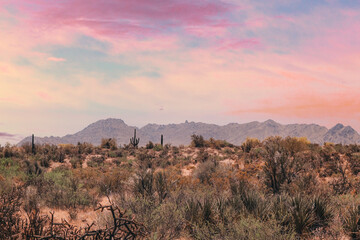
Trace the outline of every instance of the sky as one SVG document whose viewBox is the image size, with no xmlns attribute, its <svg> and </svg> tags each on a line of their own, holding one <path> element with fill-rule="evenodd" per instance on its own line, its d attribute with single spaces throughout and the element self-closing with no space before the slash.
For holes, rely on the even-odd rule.
<svg viewBox="0 0 360 240">
<path fill-rule="evenodd" d="M 55 0 L 0 0 L 0 144 L 7 142 L 14 143 L 33 133 L 37 136 L 61 136 L 79 131 L 92 122 L 110 117 L 123 119 L 128 125 L 141 127 L 148 123 L 164 124 L 191 121 L 199 121 L 224 125 L 231 122 L 241 123 L 271 119 L 284 124 L 293 123 L 315 123 L 329 128 L 340 122 L 360 132 L 360 1 L 356 0 L 243 0 L 151 0 Z"/>
</svg>

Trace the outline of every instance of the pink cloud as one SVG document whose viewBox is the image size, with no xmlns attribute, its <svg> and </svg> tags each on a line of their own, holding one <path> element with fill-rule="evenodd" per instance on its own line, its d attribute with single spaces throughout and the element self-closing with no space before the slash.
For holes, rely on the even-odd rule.
<svg viewBox="0 0 360 240">
<path fill-rule="evenodd" d="M 252 38 L 250 39 L 226 39 L 219 41 L 217 45 L 219 46 L 218 49 L 221 50 L 229 50 L 248 49 L 253 49 L 260 46 L 260 40 L 258 39 Z"/>
<path fill-rule="evenodd" d="M 50 100 L 53 98 L 51 96 L 44 92 L 38 92 L 37 95 L 38 96 L 44 100 Z"/>
<path fill-rule="evenodd" d="M 47 59 L 48 61 L 57 62 L 64 62 L 67 60 L 63 58 L 52 57 L 48 57 Z"/>
<path fill-rule="evenodd" d="M 29 6 L 22 3 L 20 7 L 29 14 L 33 16 L 33 21 L 36 22 L 38 27 L 52 28 L 56 28 L 64 26 L 85 27 L 90 29 L 99 34 L 116 35 L 120 35 L 128 33 L 143 35 L 166 31 L 175 27 L 198 26 L 204 26 L 219 23 L 225 18 L 225 14 L 231 10 L 231 5 L 226 3 L 212 0 L 208 0 L 199 2 L 187 0 L 156 0 L 152 1 L 144 0 L 122 1 L 113 1 L 107 0 L 103 1 L 91 0 L 87 1 L 77 0 L 71 0 L 49 3 L 48 1 L 42 0 L 35 5 Z"/>
</svg>

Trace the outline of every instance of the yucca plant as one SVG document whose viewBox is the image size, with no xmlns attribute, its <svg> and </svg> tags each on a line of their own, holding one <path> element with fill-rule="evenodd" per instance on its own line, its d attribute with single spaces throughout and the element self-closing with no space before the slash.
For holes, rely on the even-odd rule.
<svg viewBox="0 0 360 240">
<path fill-rule="evenodd" d="M 154 180 L 154 175 L 152 171 L 150 170 L 146 171 L 140 171 L 136 174 L 136 178 L 134 180 L 133 192 L 136 194 L 139 194 L 143 197 L 152 197 L 154 192 L 153 184 Z"/>
<path fill-rule="evenodd" d="M 212 202 L 209 198 L 205 198 L 202 204 L 200 201 L 199 203 L 201 211 L 201 215 L 202 219 L 201 220 L 206 223 L 211 223 L 213 219 L 213 215 Z"/>
<path fill-rule="evenodd" d="M 276 195 L 272 200 L 270 208 L 270 214 L 281 226 L 285 227 L 289 227 L 289 226 L 291 222 L 291 216 L 289 212 L 289 198 L 285 195 Z"/>
<path fill-rule="evenodd" d="M 343 222 L 343 226 L 345 230 L 352 239 L 359 239 L 360 237 L 360 205 L 356 206 L 354 205 L 350 207 L 344 217 Z"/>
<path fill-rule="evenodd" d="M 315 217 L 315 222 L 314 226 L 315 228 L 319 227 L 323 227 L 328 226 L 329 223 L 333 217 L 333 215 L 329 200 L 328 198 L 324 198 L 319 196 L 316 196 L 312 201 L 313 208 Z"/>
<path fill-rule="evenodd" d="M 198 201 L 192 198 L 188 200 L 187 199 L 185 206 L 185 214 L 184 212 L 185 218 L 186 220 L 192 223 L 198 222 L 200 210 L 200 206 Z"/>
<path fill-rule="evenodd" d="M 291 199 L 291 206 L 290 211 L 292 219 L 292 223 L 295 230 L 297 234 L 302 235 L 308 232 L 312 225 L 314 224 L 315 220 L 314 215 L 314 211 L 311 205 L 311 202 L 299 195 Z"/>
<path fill-rule="evenodd" d="M 160 204 L 168 195 L 169 191 L 168 180 L 168 178 L 165 172 L 159 171 L 161 172 L 157 172 L 154 177 L 155 186 L 155 190 L 158 196 Z"/>
</svg>

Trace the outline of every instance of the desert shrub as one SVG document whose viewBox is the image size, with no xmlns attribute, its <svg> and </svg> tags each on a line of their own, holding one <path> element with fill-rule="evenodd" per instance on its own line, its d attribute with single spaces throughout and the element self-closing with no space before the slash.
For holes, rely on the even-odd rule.
<svg viewBox="0 0 360 240">
<path fill-rule="evenodd" d="M 74 168 L 81 168 L 83 163 L 83 159 L 82 161 L 81 157 L 73 157 L 70 159 L 70 163 L 72 167 L 72 168 L 76 169 Z"/>
<path fill-rule="evenodd" d="M 82 186 L 78 179 L 74 177 L 71 171 L 67 169 L 59 167 L 50 172 L 44 174 L 44 178 L 48 183 L 49 187 L 47 192 L 43 192 L 43 196 L 46 201 L 47 205 L 54 207 L 65 207 L 67 208 L 72 207 L 87 206 L 91 204 L 92 200 L 91 198 Z"/>
<path fill-rule="evenodd" d="M 208 160 L 208 161 L 201 163 L 200 163 L 196 169 L 193 174 L 194 177 L 199 179 L 201 183 L 210 183 L 211 177 L 213 172 L 214 173 L 216 171 L 217 163 L 214 161 Z"/>
<path fill-rule="evenodd" d="M 104 164 L 105 159 L 104 156 L 100 155 L 93 155 L 95 156 L 91 156 L 90 160 L 87 163 L 88 166 L 91 167 L 96 167 L 103 166 Z"/>
<path fill-rule="evenodd" d="M 202 163 L 207 161 L 208 159 L 209 161 L 210 156 L 207 151 L 206 151 L 203 149 L 201 149 L 198 154 L 195 160 L 197 162 L 198 162 Z"/>
<path fill-rule="evenodd" d="M 114 150 L 108 151 L 106 155 L 108 156 L 106 157 L 112 158 L 116 158 L 116 157 L 120 158 L 124 156 L 125 154 L 123 150 L 121 149 L 117 149 L 119 150 Z"/>
<path fill-rule="evenodd" d="M 32 152 L 32 146 L 30 142 L 28 142 L 24 143 L 21 147 L 25 150 L 23 151 L 27 154 L 31 154 Z"/>
<path fill-rule="evenodd" d="M 122 165 L 121 164 L 121 163 L 126 162 L 127 159 L 125 155 L 124 157 L 119 158 L 119 157 L 112 160 L 112 163 L 117 165 L 118 166 Z"/>
<path fill-rule="evenodd" d="M 182 215 L 180 208 L 176 203 L 172 202 L 165 202 L 158 207 L 152 212 L 152 216 L 154 220 L 151 225 L 146 227 L 151 229 L 152 235 L 154 239 L 176 239 L 180 237 L 185 226 L 185 222 Z"/>
<path fill-rule="evenodd" d="M 203 137 L 204 136 L 193 134 L 191 137 L 191 146 L 194 147 L 198 148 L 205 147 L 205 141 Z"/>
<path fill-rule="evenodd" d="M 156 219 L 152 218 L 154 217 L 153 213 L 157 207 L 152 200 L 152 199 L 148 198 L 144 198 L 140 196 L 129 196 L 122 193 L 122 194 L 116 196 L 116 200 L 117 205 L 123 207 L 121 208 L 127 209 L 127 211 L 130 217 L 136 217 L 137 220 L 142 223 L 147 227 L 149 227 L 153 231 L 156 226 L 153 225 L 156 220 Z"/>
<path fill-rule="evenodd" d="M 172 151 L 173 155 L 177 155 L 181 152 L 180 151 L 179 147 L 173 146 L 172 147 Z"/>
<path fill-rule="evenodd" d="M 158 152 L 164 150 L 163 146 L 160 145 L 162 144 L 155 144 L 153 148 L 154 150 Z"/>
<path fill-rule="evenodd" d="M 37 161 L 33 161 L 25 160 L 24 162 L 25 168 L 24 166 L 26 174 L 32 176 L 36 176 L 40 175 L 43 171 L 41 167 L 40 166 Z"/>
<path fill-rule="evenodd" d="M 152 170 L 150 169 L 146 170 L 138 171 L 134 179 L 133 192 L 136 195 L 134 196 L 148 197 L 152 198 L 154 193 L 153 183 L 154 181 L 154 175 Z"/>
<path fill-rule="evenodd" d="M 40 155 L 36 155 L 35 160 L 35 161 L 40 162 L 40 166 L 46 168 L 50 167 L 51 155 L 46 154 L 42 154 Z"/>
<path fill-rule="evenodd" d="M 116 150 L 117 148 L 117 146 L 116 139 L 112 138 L 104 139 L 104 137 L 101 141 L 101 148 L 113 150 Z"/>
<path fill-rule="evenodd" d="M 261 147 L 254 147 L 256 148 L 252 148 L 249 153 L 250 160 L 251 159 L 258 159 L 265 154 L 265 152 L 263 148 Z"/>
<path fill-rule="evenodd" d="M 360 153 L 353 153 L 348 155 L 348 159 L 350 166 L 351 171 L 354 175 L 358 175 L 358 174 L 360 171 Z"/>
<path fill-rule="evenodd" d="M 89 154 L 93 153 L 93 150 L 94 146 L 92 144 L 88 143 L 82 143 L 78 142 L 78 145 L 77 143 L 76 148 L 78 150 L 76 150 L 78 154 Z"/>
<path fill-rule="evenodd" d="M 69 155 L 72 154 L 74 147 L 72 144 L 61 144 L 59 145 L 60 151 L 63 151 L 65 155 Z"/>
<path fill-rule="evenodd" d="M 290 184 L 284 183 L 281 189 L 292 195 L 299 193 L 303 193 L 304 194 L 309 195 L 317 191 L 318 186 L 319 184 L 315 173 L 314 173 L 310 171 L 306 172 L 303 172 L 299 174 L 292 180 Z"/>
<path fill-rule="evenodd" d="M 151 141 L 149 141 L 146 145 L 146 149 L 153 149 L 154 147 L 154 143 Z"/>
<path fill-rule="evenodd" d="M 106 173 L 103 173 L 99 179 L 97 184 L 101 195 L 105 195 L 107 196 L 111 194 L 118 193 L 124 190 L 124 181 L 127 180 L 127 173 L 124 172 L 119 169 L 114 169 Z"/>
<path fill-rule="evenodd" d="M 258 139 L 254 138 L 247 138 L 245 142 L 241 145 L 241 149 L 245 152 L 249 154 L 252 149 L 257 147 L 261 145 L 260 141 Z"/>
<path fill-rule="evenodd" d="M 223 239 L 223 236 L 226 236 L 226 239 L 232 240 L 243 239 L 250 239 L 259 240 L 263 239 L 274 240 L 285 240 L 297 239 L 294 233 L 290 231 L 283 231 L 283 228 L 274 221 L 273 220 L 263 221 L 257 219 L 251 216 L 242 217 L 238 220 L 233 222 L 230 226 L 220 228 L 221 230 L 215 239 Z"/>
<path fill-rule="evenodd" d="M 154 161 L 155 159 L 155 155 L 151 154 L 143 153 L 141 153 L 137 155 L 137 165 L 139 169 L 144 170 L 151 168 L 150 169 L 155 167 Z"/>
<path fill-rule="evenodd" d="M 299 138 L 295 137 L 286 137 L 283 141 L 283 145 L 285 149 L 289 152 L 291 156 L 293 156 L 297 153 L 307 150 L 309 148 L 308 146 L 310 143 L 307 139 L 306 137 Z"/>
<path fill-rule="evenodd" d="M 332 155 L 337 152 L 336 151 L 334 148 L 333 144 L 331 144 L 325 143 L 323 147 L 322 147 L 320 151 L 320 155 L 322 158 L 324 162 L 328 162 L 332 160 Z"/>
<path fill-rule="evenodd" d="M 273 193 L 277 193 L 281 190 L 281 185 L 286 182 L 289 184 L 296 173 L 294 169 L 294 163 L 293 159 L 289 157 L 289 152 L 286 151 L 282 145 L 282 139 L 279 137 L 273 137 L 267 139 L 264 144 L 266 152 L 265 157 L 265 164 L 263 168 L 263 171 L 265 175 L 265 184 L 271 189 Z"/>
<path fill-rule="evenodd" d="M 24 179 L 24 177 L 25 177 L 20 165 L 19 161 L 16 160 L 11 158 L 1 158 L 0 161 L 0 175 L 8 179 L 18 178 L 20 179 Z"/>
<path fill-rule="evenodd" d="M 35 235 L 38 236 L 43 234 L 45 225 L 47 224 L 49 219 L 46 215 L 44 216 L 39 213 L 41 213 L 40 204 L 40 199 L 37 193 L 37 192 L 36 188 L 31 187 L 27 187 L 26 190 L 24 201 L 23 208 L 27 216 L 26 223 L 23 230 L 24 231 L 24 235 L 31 236 Z"/>
<path fill-rule="evenodd" d="M 160 203 L 168 196 L 170 191 L 169 180 L 167 174 L 163 171 L 158 171 L 160 172 L 156 172 L 154 178 L 154 186 L 155 192 L 157 195 Z"/>
<path fill-rule="evenodd" d="M 334 147 L 335 151 L 339 153 L 344 154 L 347 152 L 347 148 L 346 145 L 344 145 L 340 143 L 341 144 L 335 144 Z"/>
<path fill-rule="evenodd" d="M 218 149 L 220 149 L 226 147 L 234 147 L 234 145 L 227 142 L 228 141 L 222 140 L 216 140 L 213 138 L 211 138 L 207 141 L 205 141 L 205 146 L 207 146 L 211 148 Z"/>
<path fill-rule="evenodd" d="M 330 185 L 332 188 L 334 192 L 334 193 L 339 195 L 341 194 L 345 194 L 349 192 L 351 188 L 351 184 L 346 177 L 344 178 L 337 178 L 333 179 L 330 183 Z"/>
<path fill-rule="evenodd" d="M 21 230 L 21 222 L 20 207 L 22 203 L 21 201 L 22 193 L 21 189 L 18 187 L 12 186 L 8 189 L 1 188 L 0 191 L 0 239 L 12 239 L 14 235 L 19 234 Z"/>
<path fill-rule="evenodd" d="M 63 163 L 65 159 L 65 152 L 62 148 L 58 148 L 58 149 L 54 154 L 52 157 L 52 160 L 56 162 Z"/>
</svg>

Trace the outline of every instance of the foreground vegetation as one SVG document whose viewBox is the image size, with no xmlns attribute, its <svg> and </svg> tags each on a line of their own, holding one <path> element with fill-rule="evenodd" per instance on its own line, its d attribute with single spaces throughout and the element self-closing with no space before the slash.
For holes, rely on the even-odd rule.
<svg viewBox="0 0 360 240">
<path fill-rule="evenodd" d="M 191 146 L 163 146 L 149 142 L 145 147 L 137 148 L 127 145 L 119 147 L 113 139 L 103 139 L 101 146 L 82 143 L 75 145 L 36 145 L 35 150 L 28 144 L 20 147 L 7 145 L 0 148 L 0 239 L 40 239 L 45 236 L 55 239 L 65 229 L 74 229 L 79 233 L 62 239 L 96 239 L 90 232 L 101 232 L 97 239 L 123 239 L 127 238 L 168 239 L 360 239 L 360 155 L 360 145 L 311 144 L 306 139 L 271 137 L 261 142 L 256 139 L 249 139 L 239 147 L 226 142 L 212 139 L 204 140 L 201 136 L 193 135 Z M 108 198 L 107 207 L 100 206 L 100 210 L 117 208 L 121 217 L 114 217 L 114 211 L 103 211 L 91 220 L 86 214 L 96 208 Z M 53 224 L 57 211 L 67 211 L 67 219 L 59 225 Z M 115 219 L 121 219 L 132 228 L 132 234 L 122 225 Z M 55 225 L 60 229 L 58 234 L 53 229 Z M 115 228 L 119 235 L 111 235 Z"/>
</svg>

